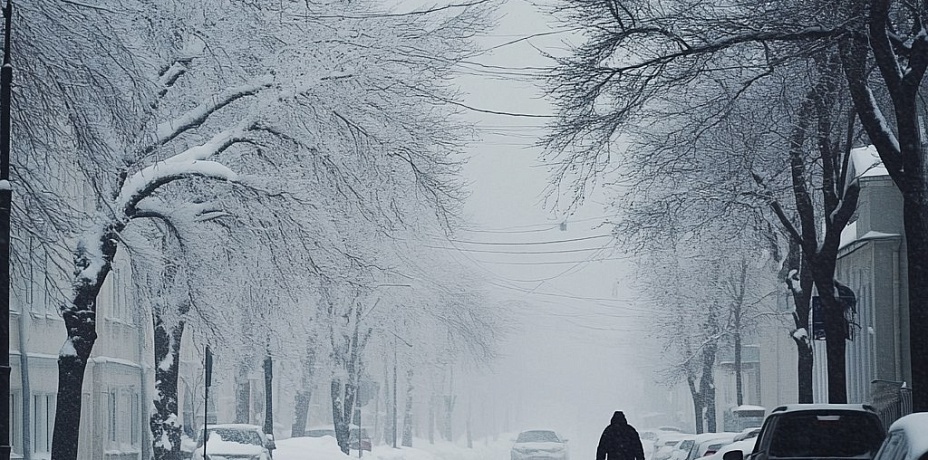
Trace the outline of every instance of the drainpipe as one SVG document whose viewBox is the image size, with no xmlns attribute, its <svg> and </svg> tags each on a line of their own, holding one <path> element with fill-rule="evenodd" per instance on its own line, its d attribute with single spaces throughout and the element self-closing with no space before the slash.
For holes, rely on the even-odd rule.
<svg viewBox="0 0 928 460">
<path fill-rule="evenodd" d="M 900 260 L 899 253 L 901 249 L 901 243 L 892 253 L 892 293 L 893 325 L 894 373 L 896 382 L 904 380 L 902 373 L 901 340 L 901 319 L 900 292 L 901 286 L 899 272 L 899 266 Z"/>
<path fill-rule="evenodd" d="M 22 421 L 21 427 L 22 433 L 22 442 L 21 449 L 24 460 L 31 460 L 31 435 L 30 431 L 31 423 L 31 385 L 29 375 L 29 370 L 26 341 L 26 328 L 24 323 L 30 315 L 26 311 L 26 305 L 22 306 L 18 323 L 20 359 L 20 369 L 22 390 L 21 395 Z M 11 438 L 14 433 L 10 433 Z"/>
</svg>

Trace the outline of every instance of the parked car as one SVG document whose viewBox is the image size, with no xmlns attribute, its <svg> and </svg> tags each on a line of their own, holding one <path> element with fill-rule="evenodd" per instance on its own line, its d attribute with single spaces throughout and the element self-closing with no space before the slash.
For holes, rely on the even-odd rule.
<svg viewBox="0 0 928 460">
<path fill-rule="evenodd" d="M 756 438 L 760 431 L 760 427 L 754 427 L 752 428 L 746 428 L 734 438 L 734 442 L 742 441 L 748 439 Z"/>
<path fill-rule="evenodd" d="M 638 432 L 646 458 L 651 458 L 657 447 L 656 444 L 662 431 L 656 430 L 642 430 Z"/>
<path fill-rule="evenodd" d="M 764 460 L 807 458 L 824 459 L 871 459 L 883 442 L 885 435 L 881 422 L 877 415 L 869 406 L 845 404 L 798 404 L 775 408 L 767 417 L 758 436 L 753 452 L 748 456 L 749 460 Z M 735 450 L 724 454 L 724 460 L 744 460 L 743 452 Z"/>
<path fill-rule="evenodd" d="M 517 437 L 511 449 L 511 460 L 568 460 L 569 456 L 567 443 L 567 439 L 560 436 L 554 431 L 550 430 L 530 430 L 526 431 L 522 431 Z"/>
<path fill-rule="evenodd" d="M 360 428 L 353 424 L 349 426 L 349 449 L 354 450 L 360 450 L 372 451 L 372 440 L 366 428 Z M 327 436 L 336 437 L 335 429 L 331 426 L 322 426 L 309 428 L 304 431 L 303 437 L 320 437 Z M 360 433 L 360 442 L 359 439 L 359 431 Z"/>
<path fill-rule="evenodd" d="M 695 460 L 712 454 L 719 450 L 722 446 L 732 443 L 735 437 L 739 433 L 704 433 L 695 436 L 693 443 L 684 460 Z"/>
<path fill-rule="evenodd" d="M 265 436 L 260 426 L 243 424 L 218 424 L 208 426 L 204 437 L 204 430 L 200 430 L 200 435 L 195 449 L 192 456 L 193 460 L 202 460 L 212 458 L 229 458 L 255 460 L 271 460 L 271 451 L 275 448 L 272 435 Z"/>
<path fill-rule="evenodd" d="M 683 435 L 679 443 L 675 445 L 668 457 L 668 460 L 685 460 L 689 454 L 689 452 L 695 444 L 696 435 L 690 434 L 688 435 Z"/>
<path fill-rule="evenodd" d="M 738 450 L 744 456 L 753 452 L 757 440 L 756 436 L 747 439 L 735 441 L 720 448 L 713 454 L 706 456 L 704 460 L 723 460 L 726 453 Z"/>
<path fill-rule="evenodd" d="M 890 426 L 888 435 L 873 460 L 928 460 L 928 413 L 922 412 L 907 415 L 897 420 Z"/>
<path fill-rule="evenodd" d="M 652 457 L 646 457 L 655 460 L 668 460 L 677 447 L 682 441 L 682 435 L 678 434 L 674 436 L 666 436 L 662 435 L 659 439 L 654 448 L 654 452 Z"/>
</svg>

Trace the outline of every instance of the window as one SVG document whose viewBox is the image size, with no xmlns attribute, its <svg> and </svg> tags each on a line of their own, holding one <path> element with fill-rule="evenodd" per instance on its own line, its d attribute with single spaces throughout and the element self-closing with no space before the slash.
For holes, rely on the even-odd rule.
<svg viewBox="0 0 928 460">
<path fill-rule="evenodd" d="M 883 432 L 878 420 L 866 413 L 849 412 L 845 414 L 820 414 L 812 413 L 790 414 L 780 417 L 776 426 L 776 431 L 769 448 L 769 457 L 843 457 L 847 458 L 874 454 L 883 442 Z"/>
<path fill-rule="evenodd" d="M 111 444 L 115 444 L 117 440 L 117 395 L 114 389 L 106 394 L 107 403 L 106 405 L 107 409 L 108 429 L 108 440 Z"/>
<path fill-rule="evenodd" d="M 141 427 L 140 416 L 140 399 L 138 394 L 133 392 L 131 396 L 130 418 L 131 429 L 130 440 L 132 446 L 139 446 L 140 440 L 140 433 Z"/>
<path fill-rule="evenodd" d="M 895 431 L 897 432 L 892 432 L 874 458 L 880 460 L 894 460 L 898 458 L 904 458 L 907 452 L 907 447 L 904 439 L 905 437 L 903 431 Z"/>
<path fill-rule="evenodd" d="M 49 453 L 51 448 L 52 434 L 54 426 L 55 400 L 55 394 L 42 393 L 33 395 L 32 416 L 32 430 L 33 452 L 38 453 Z"/>
<path fill-rule="evenodd" d="M 22 438 L 22 423 L 21 400 L 21 395 L 16 392 L 12 392 L 9 396 L 9 408 L 10 412 L 9 416 L 10 444 L 12 448 L 12 452 L 18 454 L 22 454 L 22 448 L 21 444 Z"/>
</svg>

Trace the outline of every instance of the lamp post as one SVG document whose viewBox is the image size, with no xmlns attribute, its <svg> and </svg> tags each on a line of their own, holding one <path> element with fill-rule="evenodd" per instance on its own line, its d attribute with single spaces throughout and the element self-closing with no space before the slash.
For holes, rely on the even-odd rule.
<svg viewBox="0 0 928 460">
<path fill-rule="evenodd" d="M 398 413 L 397 396 L 397 384 L 398 380 L 397 373 L 397 338 L 394 333 L 394 343 L 393 382 L 393 400 L 392 404 L 393 410 L 393 419 L 391 427 L 392 437 L 392 447 L 397 449 L 397 430 L 398 418 L 397 411 Z"/>
<path fill-rule="evenodd" d="M 397 374 L 398 370 L 397 361 L 398 363 L 397 354 L 397 340 L 402 340 L 405 345 L 411 348 L 413 345 L 393 332 L 387 331 L 394 336 L 394 348 L 393 377 L 393 399 L 392 403 L 393 411 L 393 418 L 391 431 L 392 437 L 392 447 L 397 449 L 397 437 L 398 415 L 397 390 L 398 379 Z"/>
<path fill-rule="evenodd" d="M 0 70 L 0 300 L 0 329 L 0 378 L 3 394 L 0 404 L 0 459 L 9 460 L 11 455 L 10 432 L 10 376 L 11 372 L 9 354 L 10 248 L 10 229 L 11 197 L 12 191 L 9 180 L 11 90 L 12 82 L 12 69 L 10 58 L 12 2 L 7 0 L 3 13 L 5 22 L 3 66 Z"/>
</svg>

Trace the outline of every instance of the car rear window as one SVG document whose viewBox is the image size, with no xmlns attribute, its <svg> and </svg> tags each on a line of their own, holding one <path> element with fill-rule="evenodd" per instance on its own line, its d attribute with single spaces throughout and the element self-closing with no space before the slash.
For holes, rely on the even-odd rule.
<svg viewBox="0 0 928 460">
<path fill-rule="evenodd" d="M 879 448 L 884 437 L 882 428 L 878 419 L 866 413 L 847 412 L 839 414 L 810 413 L 783 415 L 777 422 L 769 450 L 770 457 L 789 458 L 820 458 L 839 457 L 843 458 L 867 456 L 872 456 Z"/>
<path fill-rule="evenodd" d="M 527 431 L 520 434 L 516 442 L 522 443 L 529 442 L 559 442 L 557 435 L 551 431 Z"/>
</svg>

